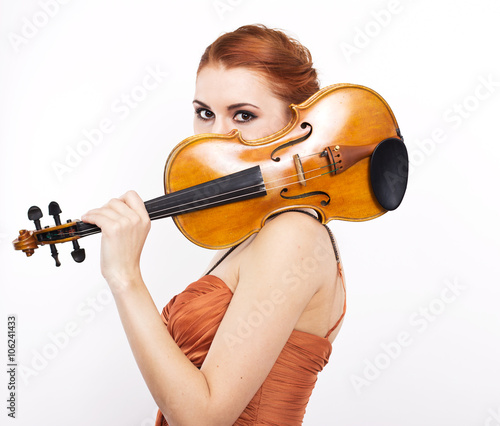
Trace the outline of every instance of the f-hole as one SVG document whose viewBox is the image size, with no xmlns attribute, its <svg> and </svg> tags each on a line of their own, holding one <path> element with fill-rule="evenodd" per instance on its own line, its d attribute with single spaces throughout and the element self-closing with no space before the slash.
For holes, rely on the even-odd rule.
<svg viewBox="0 0 500 426">
<path fill-rule="evenodd" d="M 271 153 L 271 159 L 276 162 L 280 162 L 280 157 L 275 157 L 276 152 L 283 149 L 294 145 L 302 142 L 308 139 L 312 133 L 313 129 L 311 125 L 306 122 L 304 122 L 299 126 L 303 129 L 307 129 L 305 128 L 309 127 L 309 130 L 307 134 L 303 136 L 279 146 Z"/>
<path fill-rule="evenodd" d="M 283 188 L 280 193 L 280 196 L 284 199 L 290 200 L 293 199 L 295 200 L 309 197 L 314 196 L 325 196 L 327 200 L 323 200 L 319 203 L 323 206 L 327 206 L 330 203 L 331 199 L 329 195 L 326 192 L 322 191 L 313 191 L 293 196 L 287 196 L 283 194 L 289 191 L 288 190 L 287 188 Z"/>
</svg>

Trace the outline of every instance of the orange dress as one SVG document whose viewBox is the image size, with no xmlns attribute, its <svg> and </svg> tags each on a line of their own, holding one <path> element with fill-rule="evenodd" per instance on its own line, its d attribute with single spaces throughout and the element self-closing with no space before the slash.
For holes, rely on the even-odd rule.
<svg viewBox="0 0 500 426">
<path fill-rule="evenodd" d="M 318 374 L 328 362 L 332 347 L 328 337 L 341 321 L 345 313 L 345 301 L 344 311 L 341 317 L 324 338 L 294 329 L 275 364 L 260 388 L 235 423 L 235 425 L 301 425 L 308 401 L 316 382 Z M 193 364 L 201 368 L 220 323 L 232 298 L 232 292 L 222 280 L 212 275 L 206 275 L 190 285 L 181 293 L 174 297 L 162 311 L 162 318 L 169 332 L 177 344 Z M 159 410 L 155 426 L 167 426 L 168 424 Z"/>
</svg>

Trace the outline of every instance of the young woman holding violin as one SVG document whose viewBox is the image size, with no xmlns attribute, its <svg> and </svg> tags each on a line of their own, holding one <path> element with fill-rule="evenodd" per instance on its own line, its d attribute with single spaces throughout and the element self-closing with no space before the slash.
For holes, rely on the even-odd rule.
<svg viewBox="0 0 500 426">
<path fill-rule="evenodd" d="M 340 263 L 333 239 L 327 228 L 318 221 L 314 212 L 293 211 L 275 216 L 267 221 L 263 228 L 232 249 L 219 251 L 201 278 L 171 300 L 160 316 L 141 276 L 139 264 L 142 249 L 150 227 L 150 218 L 140 197 L 132 191 L 81 217 L 83 221 L 99 226 L 102 230 L 101 270 L 113 293 L 125 331 L 139 368 L 159 408 L 157 425 L 297 425 L 301 423 L 318 374 L 327 363 L 345 311 L 345 293 Z M 268 136 L 284 128 L 291 119 L 290 104 L 300 104 L 320 89 L 309 51 L 295 40 L 278 31 L 253 24 L 221 36 L 205 51 L 198 68 L 194 103 L 194 134 L 209 133 L 225 134 L 237 128 L 245 140 L 254 140 Z"/>
</svg>

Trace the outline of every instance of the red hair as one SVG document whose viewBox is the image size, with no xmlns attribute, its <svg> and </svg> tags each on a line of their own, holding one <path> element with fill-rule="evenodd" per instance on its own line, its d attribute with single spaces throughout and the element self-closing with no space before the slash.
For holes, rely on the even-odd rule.
<svg viewBox="0 0 500 426">
<path fill-rule="evenodd" d="M 308 49 L 296 40 L 286 35 L 282 31 L 268 28 L 263 25 L 245 25 L 232 32 L 224 34 L 207 47 L 199 62 L 198 73 L 204 67 L 210 64 L 219 64 L 227 68 L 243 67 L 259 73 L 264 76 L 275 96 L 288 103 L 300 104 L 320 89 L 316 71 L 313 67 L 312 58 Z"/>
</svg>

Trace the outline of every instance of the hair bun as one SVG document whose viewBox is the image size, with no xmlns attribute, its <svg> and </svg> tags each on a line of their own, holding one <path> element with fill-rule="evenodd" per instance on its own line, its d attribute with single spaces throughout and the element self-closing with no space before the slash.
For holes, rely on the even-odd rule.
<svg viewBox="0 0 500 426">
<path fill-rule="evenodd" d="M 287 35 L 282 31 L 258 24 L 243 26 L 232 32 L 223 34 L 206 49 L 200 61 L 198 72 L 209 63 L 218 63 L 228 68 L 243 67 L 257 72 L 265 76 L 273 93 L 279 98 L 288 103 L 300 104 L 320 89 L 317 73 L 313 66 L 312 57 L 309 50 L 297 40 Z"/>
</svg>

